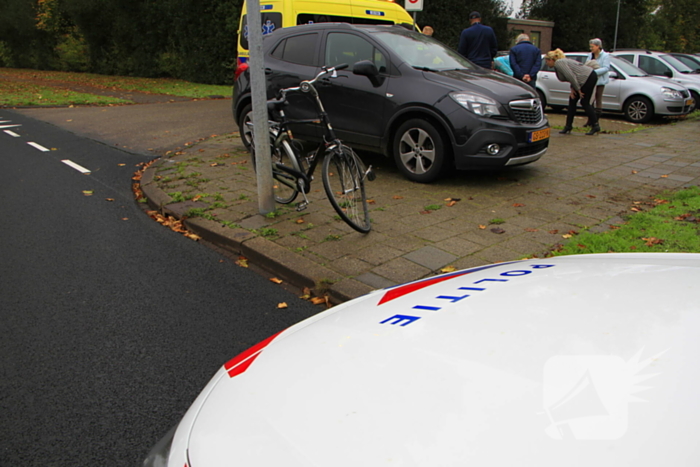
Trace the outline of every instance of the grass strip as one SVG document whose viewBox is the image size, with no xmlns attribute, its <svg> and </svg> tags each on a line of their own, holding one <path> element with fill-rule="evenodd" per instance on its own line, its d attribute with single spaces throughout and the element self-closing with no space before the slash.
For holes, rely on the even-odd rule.
<svg viewBox="0 0 700 467">
<path fill-rule="evenodd" d="M 0 105 L 5 106 L 49 106 L 72 105 L 96 105 L 127 104 L 133 102 L 113 97 L 82 93 L 72 91 L 49 86 L 38 85 L 24 82 L 21 83 L 12 81 L 0 80 Z"/>
<path fill-rule="evenodd" d="M 63 82 L 100 88 L 127 91 L 136 91 L 157 94 L 170 95 L 191 98 L 204 98 L 216 95 L 219 96 L 230 97 L 232 86 L 224 86 L 195 83 L 180 80 L 165 78 L 149 78 L 114 76 L 85 73 L 81 73 L 24 69 L 0 68 L 0 74 L 10 78 L 22 80 Z"/>
<path fill-rule="evenodd" d="M 569 240 L 567 244 L 553 251 L 553 256 L 592 253 L 623 252 L 700 252 L 700 187 L 694 186 L 674 192 L 667 192 L 655 197 L 652 202 L 635 204 L 632 208 L 640 211 L 629 216 L 624 224 L 615 227 L 609 231 L 601 233 L 583 232 Z M 647 207 L 651 208 L 646 211 L 642 210 Z"/>
</svg>

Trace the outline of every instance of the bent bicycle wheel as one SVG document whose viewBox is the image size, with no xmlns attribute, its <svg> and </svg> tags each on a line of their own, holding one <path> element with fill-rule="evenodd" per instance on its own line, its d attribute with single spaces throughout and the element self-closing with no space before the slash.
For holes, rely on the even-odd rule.
<svg viewBox="0 0 700 467">
<path fill-rule="evenodd" d="M 354 229 L 362 233 L 368 233 L 371 228 L 369 212 L 365 192 L 363 174 L 353 151 L 348 146 L 342 146 L 340 151 L 336 149 L 331 149 L 327 151 L 324 158 L 322 175 L 324 187 L 332 206 L 343 220 Z"/>
<path fill-rule="evenodd" d="M 286 166 L 297 171 L 300 170 L 297 158 L 288 140 L 283 140 L 278 148 L 271 145 L 271 155 L 273 167 L 273 189 L 275 201 L 281 204 L 288 204 L 294 201 L 299 193 L 296 178 L 292 175 L 285 172 L 277 168 L 277 164 Z"/>
<path fill-rule="evenodd" d="M 282 140 L 278 147 L 275 147 L 275 135 L 270 133 L 270 147 L 272 167 L 273 185 L 274 198 L 277 203 L 284 204 L 289 204 L 295 200 L 299 192 L 294 176 L 277 168 L 277 164 L 283 165 L 298 171 L 300 170 L 297 156 L 289 141 L 285 139 Z M 251 157 L 254 170 L 257 170 L 255 148 L 254 143 L 251 147 Z"/>
</svg>

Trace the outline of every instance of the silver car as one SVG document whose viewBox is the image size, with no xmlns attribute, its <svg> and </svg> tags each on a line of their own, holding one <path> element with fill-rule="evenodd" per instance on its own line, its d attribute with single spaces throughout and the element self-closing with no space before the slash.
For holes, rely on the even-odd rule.
<svg viewBox="0 0 700 467">
<path fill-rule="evenodd" d="M 700 104 L 700 74 L 696 73 L 689 67 L 672 55 L 664 53 L 644 50 L 638 50 L 619 50 L 615 52 L 615 56 L 622 58 L 642 69 L 649 74 L 681 85 L 687 88 L 695 102 L 693 110 Z"/>
<path fill-rule="evenodd" d="M 649 75 L 625 60 L 611 56 L 610 82 L 605 86 L 603 100 L 603 110 L 607 112 L 622 112 L 627 120 L 636 123 L 646 123 L 655 116 L 680 116 L 689 113 L 694 105 L 689 90 L 681 85 Z M 543 59 L 542 67 L 537 76 L 536 86 L 543 104 L 561 110 L 569 104 L 570 83 L 558 81 L 553 68 L 547 66 Z M 567 57 L 584 63 L 589 54 L 584 53 L 566 53 Z"/>
</svg>

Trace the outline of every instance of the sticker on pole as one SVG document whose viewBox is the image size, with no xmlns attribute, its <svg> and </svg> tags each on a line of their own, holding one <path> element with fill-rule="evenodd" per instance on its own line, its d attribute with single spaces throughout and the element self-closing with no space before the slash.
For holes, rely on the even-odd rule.
<svg viewBox="0 0 700 467">
<path fill-rule="evenodd" d="M 405 10 L 408 11 L 422 11 L 423 9 L 423 0 L 406 0 L 405 5 Z"/>
</svg>

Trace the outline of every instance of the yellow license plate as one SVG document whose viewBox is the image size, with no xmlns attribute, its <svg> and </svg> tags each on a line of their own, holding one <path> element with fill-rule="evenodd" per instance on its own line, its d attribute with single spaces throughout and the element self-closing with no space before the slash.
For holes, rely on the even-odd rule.
<svg viewBox="0 0 700 467">
<path fill-rule="evenodd" d="M 530 132 L 528 135 L 528 142 L 535 142 L 540 141 L 546 139 L 550 137 L 550 130 L 551 129 L 547 128 L 546 129 Z"/>
</svg>

